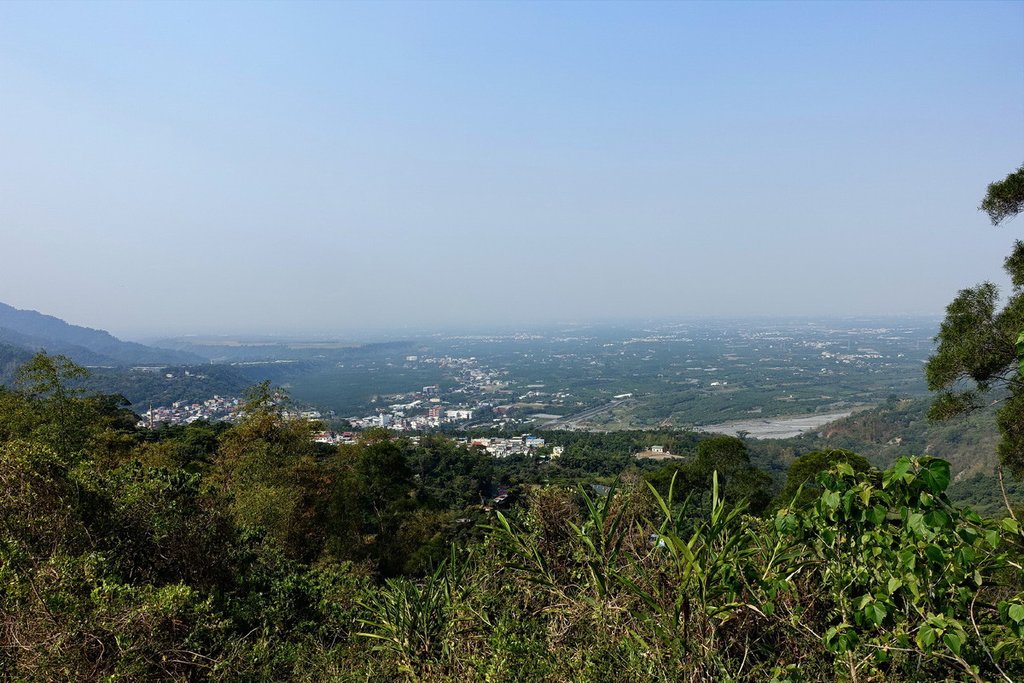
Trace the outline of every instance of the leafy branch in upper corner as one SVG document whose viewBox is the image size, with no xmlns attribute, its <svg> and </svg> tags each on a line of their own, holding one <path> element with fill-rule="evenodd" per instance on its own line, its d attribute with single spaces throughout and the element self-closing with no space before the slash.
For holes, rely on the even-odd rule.
<svg viewBox="0 0 1024 683">
<path fill-rule="evenodd" d="M 948 307 L 936 339 L 938 346 L 926 365 L 926 378 L 930 389 L 939 392 L 930 412 L 932 418 L 943 419 L 970 412 L 982 406 L 984 397 L 992 391 L 998 392 L 996 399 L 1002 403 L 997 419 L 1002 438 L 999 448 L 1000 460 L 1017 474 L 1024 473 L 1024 380 L 1021 371 L 1020 356 L 1024 326 L 1024 242 L 1017 240 L 1012 253 L 1004 260 L 1004 269 L 1011 278 L 1012 293 L 1002 308 L 998 308 L 1001 293 L 995 284 L 987 282 L 962 290 Z M 1018 214 L 1024 207 L 1024 165 L 1003 180 L 991 184 L 980 208 L 988 213 L 995 226 Z"/>
</svg>

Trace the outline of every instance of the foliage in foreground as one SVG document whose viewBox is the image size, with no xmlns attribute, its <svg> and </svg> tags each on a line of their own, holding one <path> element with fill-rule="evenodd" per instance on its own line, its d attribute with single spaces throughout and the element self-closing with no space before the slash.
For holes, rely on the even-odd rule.
<svg viewBox="0 0 1024 683">
<path fill-rule="evenodd" d="M 111 485 L 118 504 L 136 501 L 132 515 L 151 539 L 181 535 L 182 554 L 191 540 L 223 532 L 210 558 L 146 557 L 107 542 L 96 545 L 80 509 L 98 502 L 44 449 L 17 443 L 4 445 L 0 481 L 4 493 L 0 574 L 3 645 L 0 673 L 5 679 L 171 680 L 565 680 L 1020 680 L 1024 672 L 1024 599 L 1021 592 L 1022 535 L 1014 520 L 988 521 L 945 501 L 948 466 L 938 459 L 903 459 L 887 472 L 859 474 L 844 462 L 819 477 L 820 495 L 803 507 L 781 509 L 774 519 L 753 518 L 720 497 L 716 480 L 708 513 L 697 519 L 673 489 L 666 497 L 635 481 L 600 498 L 556 488 L 537 489 L 520 515 L 497 514 L 484 541 L 456 550 L 423 580 L 399 577 L 376 584 L 350 564 L 311 566 L 288 560 L 271 537 L 210 529 L 217 512 L 181 513 L 195 494 L 195 481 L 160 470 L 136 470 L 134 480 Z M 136 518 L 153 491 L 170 502 L 168 509 L 150 508 L 151 519 Z"/>
<path fill-rule="evenodd" d="M 307 424 L 286 421 L 257 396 L 245 421 L 224 431 L 202 427 L 156 438 L 138 433 L 120 402 L 68 392 L 62 380 L 76 368 L 39 358 L 21 391 L 0 393 L 0 680 L 364 681 L 999 680 L 1024 680 L 1024 537 L 1015 519 L 991 520 L 949 503 L 949 463 L 933 458 L 904 458 L 882 473 L 846 451 L 809 454 L 790 471 L 791 492 L 771 517 L 752 514 L 766 506 L 745 454 L 733 441 L 708 440 L 688 465 L 651 472 L 650 482 L 628 470 L 608 493 L 554 485 L 532 487 L 521 506 L 502 513 L 474 505 L 490 476 L 486 457 L 443 440 L 425 440 L 416 451 L 384 432 L 369 432 L 360 444 L 325 453 L 310 447 Z M 740 498 L 754 492 L 762 499 L 752 507 Z"/>
</svg>

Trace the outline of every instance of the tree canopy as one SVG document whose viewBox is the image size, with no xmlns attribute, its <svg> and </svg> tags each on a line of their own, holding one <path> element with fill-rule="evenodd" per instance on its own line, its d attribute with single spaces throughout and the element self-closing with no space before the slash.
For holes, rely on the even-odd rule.
<svg viewBox="0 0 1024 683">
<path fill-rule="evenodd" d="M 999 448 L 1001 462 L 1018 474 L 1024 474 L 1024 381 L 1021 376 L 1018 340 L 1024 327 L 1024 242 L 1017 240 L 1011 253 L 1003 263 L 1012 284 L 1012 292 L 1000 309 L 1000 289 L 990 281 L 962 290 L 946 309 L 946 315 L 936 339 L 938 346 L 926 365 L 926 376 L 929 388 L 938 393 L 930 412 L 931 418 L 944 419 L 970 412 L 982 406 L 987 394 L 994 391 L 993 400 L 1003 402 L 997 418 L 1002 438 Z M 1024 165 L 1003 180 L 990 184 L 980 208 L 988 214 L 993 224 L 998 225 L 1024 210 Z"/>
<path fill-rule="evenodd" d="M 990 184 L 979 208 L 987 213 L 994 225 L 998 225 L 1005 220 L 1019 214 L 1024 207 L 1024 164 L 1015 171 L 1007 175 L 1005 179 Z"/>
</svg>

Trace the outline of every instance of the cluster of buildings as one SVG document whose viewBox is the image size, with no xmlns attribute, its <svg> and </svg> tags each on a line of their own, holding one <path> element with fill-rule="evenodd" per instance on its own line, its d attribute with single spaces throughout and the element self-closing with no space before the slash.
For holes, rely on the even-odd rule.
<svg viewBox="0 0 1024 683">
<path fill-rule="evenodd" d="M 405 362 L 411 364 L 433 364 L 453 372 L 457 384 L 443 391 L 440 385 L 423 386 L 421 390 L 388 397 L 393 403 L 371 415 L 349 418 L 349 422 L 356 428 L 382 427 L 398 431 L 421 431 L 435 429 L 448 425 L 461 425 L 472 421 L 482 411 L 488 412 L 493 406 L 493 402 L 480 400 L 482 394 L 506 388 L 509 383 L 501 377 L 508 372 L 479 367 L 476 357 L 463 358 L 450 356 L 426 357 L 411 355 L 405 357 Z M 452 404 L 446 406 L 442 396 L 443 392 Z"/>
<path fill-rule="evenodd" d="M 530 454 L 546 445 L 543 438 L 528 434 L 524 434 L 517 437 L 507 438 L 475 438 L 470 441 L 470 445 L 484 448 L 492 456 L 501 458 L 521 454 Z M 555 447 L 558 453 L 551 452 L 553 457 L 560 455 L 562 451 L 561 447 Z"/>
<path fill-rule="evenodd" d="M 351 444 L 356 442 L 356 434 L 349 431 L 339 433 L 328 430 L 315 433 L 313 437 L 314 442 L 332 445 L 345 444 Z"/>
<path fill-rule="evenodd" d="M 175 401 L 169 406 L 152 407 L 141 414 L 138 424 L 140 428 L 155 428 L 162 425 L 175 425 L 190 424 L 199 420 L 236 422 L 240 418 L 244 408 L 244 400 L 237 397 L 222 397 L 216 394 L 214 397 L 200 402 Z M 318 410 L 303 410 L 290 408 L 282 411 L 282 416 L 289 419 L 321 420 L 323 416 Z"/>
<path fill-rule="evenodd" d="M 427 431 L 450 426 L 466 427 L 483 426 L 509 429 L 520 425 L 557 418 L 561 415 L 537 413 L 548 406 L 563 406 L 571 395 L 567 392 L 545 392 L 543 384 L 525 384 L 525 393 L 519 394 L 514 389 L 517 384 L 509 379 L 510 371 L 503 368 L 485 367 L 476 357 L 407 355 L 403 358 L 407 366 L 437 365 L 453 380 L 451 384 L 423 386 L 421 390 L 381 397 L 389 405 L 376 408 L 373 414 L 347 418 L 354 428 L 382 427 L 398 431 Z"/>
<path fill-rule="evenodd" d="M 238 397 L 223 397 L 217 395 L 201 402 L 191 403 L 184 401 L 176 401 L 170 406 L 163 406 L 150 409 L 142 413 L 138 426 L 144 428 L 154 428 L 161 425 L 167 425 L 190 424 L 198 420 L 219 421 L 232 421 L 236 420 L 243 402 Z"/>
<path fill-rule="evenodd" d="M 523 434 L 517 437 L 505 438 L 457 438 L 456 442 L 467 448 L 476 447 L 483 448 L 486 452 L 495 457 L 502 458 L 512 455 L 533 454 L 546 445 L 544 438 L 528 434 Z M 314 435 L 314 441 L 327 444 L 351 444 L 356 442 L 358 438 L 358 433 L 348 431 L 344 432 L 322 431 Z M 553 446 L 550 454 L 552 458 L 558 458 L 563 452 L 564 448 L 560 446 Z M 420 436 L 410 436 L 410 440 L 414 443 L 419 443 Z"/>
<path fill-rule="evenodd" d="M 350 418 L 349 422 L 356 428 L 382 427 L 398 431 L 417 431 L 434 429 L 444 425 L 468 422 L 473 419 L 474 411 L 466 408 L 446 409 L 437 404 L 427 407 L 419 406 L 420 401 L 416 401 L 411 404 L 389 406 L 387 411 L 382 411 L 375 415 L 358 418 Z M 411 411 L 418 411 L 415 415 Z"/>
<path fill-rule="evenodd" d="M 864 361 L 882 359 L 884 356 L 875 349 L 866 348 L 864 349 L 858 349 L 858 353 L 841 353 L 822 351 L 820 355 L 822 359 L 830 359 L 837 363 L 864 365 Z"/>
</svg>

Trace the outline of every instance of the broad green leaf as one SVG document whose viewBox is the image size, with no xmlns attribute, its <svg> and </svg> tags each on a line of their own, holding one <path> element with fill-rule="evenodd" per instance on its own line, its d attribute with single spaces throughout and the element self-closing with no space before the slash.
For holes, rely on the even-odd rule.
<svg viewBox="0 0 1024 683">
<path fill-rule="evenodd" d="M 863 505 L 865 508 L 869 504 L 871 496 L 872 490 L 870 486 L 868 486 L 859 490 L 859 495 Z"/>
<path fill-rule="evenodd" d="M 926 532 L 924 522 L 924 515 L 917 513 L 910 513 L 908 517 L 907 524 L 908 528 L 917 536 L 925 536 Z"/>
<path fill-rule="evenodd" d="M 883 488 L 888 488 L 892 483 L 901 478 L 908 481 L 913 479 L 913 475 L 909 474 L 911 464 L 909 458 L 904 456 L 898 459 L 892 468 L 885 472 L 883 478 Z"/>
<path fill-rule="evenodd" d="M 943 641 L 950 650 L 959 656 L 962 643 L 961 637 L 957 634 L 952 632 L 948 632 L 943 635 Z"/>
<path fill-rule="evenodd" d="M 877 603 L 872 603 L 865 608 L 865 612 L 871 622 L 876 626 L 880 625 L 887 615 L 887 611 L 884 605 Z"/>
<path fill-rule="evenodd" d="M 883 523 L 886 517 L 886 509 L 880 505 L 875 505 L 866 512 L 867 519 L 873 524 L 878 525 Z"/>
<path fill-rule="evenodd" d="M 921 626 L 915 639 L 918 645 L 923 649 L 928 649 L 937 641 L 937 636 L 934 628 L 926 624 Z"/>
<path fill-rule="evenodd" d="M 935 528 L 947 528 L 951 522 L 950 516 L 945 511 L 940 509 L 935 509 L 926 514 L 925 521 L 928 526 Z"/>
<path fill-rule="evenodd" d="M 932 459 L 927 464 L 925 468 L 920 475 L 925 484 L 933 493 L 937 494 L 943 492 L 948 486 L 950 482 L 950 464 L 944 460 L 938 459 Z"/>
<path fill-rule="evenodd" d="M 913 549 L 905 549 L 899 553 L 898 557 L 899 557 L 901 564 L 912 571 L 916 568 L 916 555 Z"/>
</svg>

